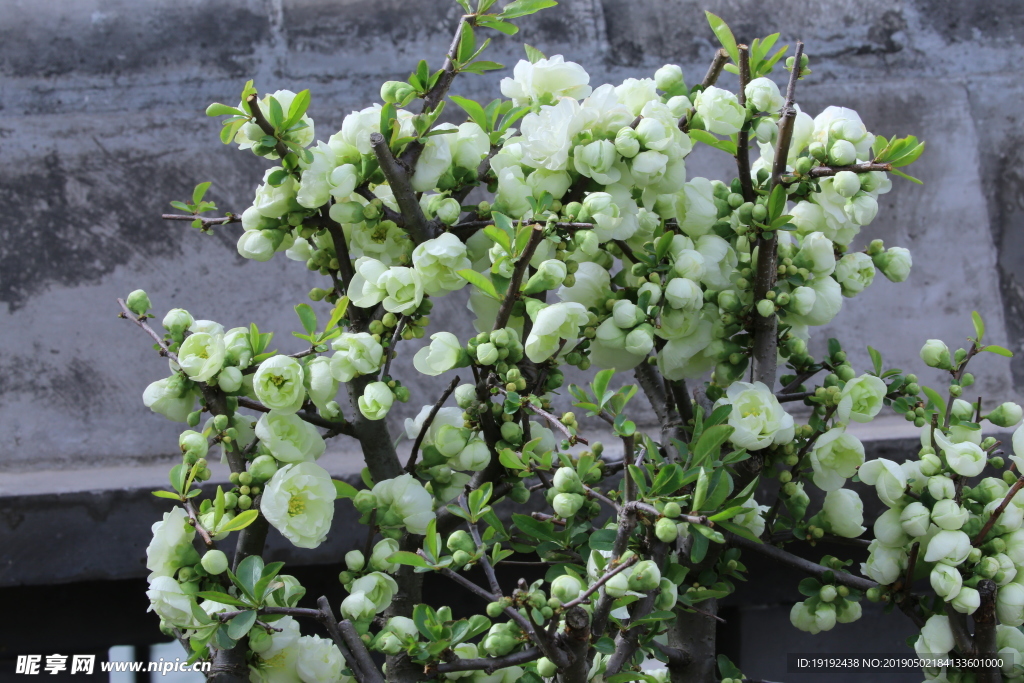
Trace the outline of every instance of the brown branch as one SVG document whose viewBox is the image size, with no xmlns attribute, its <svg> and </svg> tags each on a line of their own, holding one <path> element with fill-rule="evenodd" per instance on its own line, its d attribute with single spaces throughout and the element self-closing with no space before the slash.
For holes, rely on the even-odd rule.
<svg viewBox="0 0 1024 683">
<path fill-rule="evenodd" d="M 738 175 L 741 185 L 744 202 L 752 202 L 756 200 L 751 174 L 749 152 L 749 129 L 746 121 L 737 135 L 737 152 L 736 156 Z M 738 103 L 746 110 L 746 98 L 745 89 L 750 81 L 749 47 L 743 44 L 737 45 L 739 61 L 739 82 Z"/>
<path fill-rule="evenodd" d="M 383 378 L 390 376 L 390 367 L 392 362 L 396 355 L 397 345 L 401 338 L 401 335 L 408 321 L 407 315 L 401 315 L 398 320 L 388 346 L 386 358 L 380 377 Z"/>
<path fill-rule="evenodd" d="M 576 598 L 562 605 L 560 609 L 566 611 L 585 602 L 589 602 L 589 598 L 593 593 L 597 591 L 614 576 L 628 568 L 638 561 L 638 557 L 633 555 L 605 574 Z"/>
<path fill-rule="evenodd" d="M 265 117 L 259 105 L 258 94 L 252 93 L 246 99 L 246 105 L 255 122 L 260 128 L 264 134 L 275 138 L 275 150 L 281 159 L 283 161 L 290 152 L 289 148 L 281 139 L 277 137 L 277 132 L 274 127 Z"/>
<path fill-rule="evenodd" d="M 516 262 L 514 271 L 504 298 L 497 314 L 493 330 L 503 329 L 508 323 L 514 305 L 520 298 L 520 289 L 523 279 L 533 255 L 544 236 L 544 229 L 541 225 L 537 224 L 531 228 L 531 235 L 526 247 Z"/>
<path fill-rule="evenodd" d="M 202 539 L 205 545 L 209 549 L 215 549 L 215 543 L 207 531 L 202 525 L 191 499 L 184 501 L 184 508 L 193 526 Z"/>
<path fill-rule="evenodd" d="M 608 660 L 605 676 L 609 677 L 620 672 L 623 666 L 632 659 L 638 648 L 642 628 L 637 628 L 635 624 L 651 613 L 661 588 L 656 587 L 650 591 L 642 598 L 633 604 L 630 610 L 630 625 L 616 637 L 616 647 L 614 652 Z M 668 552 L 668 544 L 654 539 L 654 546 L 650 554 L 650 558 L 660 569 Z"/>
<path fill-rule="evenodd" d="M 430 227 L 411 184 L 410 174 L 394 157 L 387 142 L 381 133 L 371 133 L 370 138 L 371 146 L 380 166 L 381 170 L 392 189 L 395 199 L 398 204 L 405 223 L 405 228 L 416 245 L 431 238 Z"/>
<path fill-rule="evenodd" d="M 481 670 L 489 675 L 500 669 L 527 663 L 538 659 L 544 655 L 538 647 L 531 647 L 518 652 L 500 657 L 467 659 L 459 659 L 449 662 L 440 663 L 435 669 L 440 674 L 455 672 Z"/>
<path fill-rule="evenodd" d="M 961 650 L 961 654 L 970 654 L 975 652 L 974 640 L 968 629 L 966 615 L 955 610 L 951 603 L 945 603 L 945 610 L 949 619 L 949 624 L 956 646 Z"/>
<path fill-rule="evenodd" d="M 776 399 L 781 403 L 801 401 L 807 398 L 815 396 L 816 391 L 807 391 L 806 392 L 794 393 L 789 394 L 781 392 L 776 395 Z"/>
<path fill-rule="evenodd" d="M 820 166 L 812 168 L 808 175 L 815 178 L 833 176 L 840 172 L 847 171 L 857 173 L 865 173 L 877 171 L 892 171 L 892 165 L 888 163 L 872 163 L 862 163 L 845 166 Z"/>
<path fill-rule="evenodd" d="M 456 376 L 450 383 L 432 407 L 419 431 L 413 444 L 409 459 L 405 467 L 405 471 L 411 473 L 415 467 L 418 452 L 428 430 L 442 406 L 453 392 L 460 382 L 460 377 Z"/>
<path fill-rule="evenodd" d="M 763 383 L 771 390 L 776 383 L 777 355 L 777 316 L 773 313 L 766 317 L 757 312 L 753 314 L 754 340 L 754 351 L 752 357 L 752 371 L 754 379 Z M 779 121 L 776 155 L 774 160 L 771 187 L 779 183 L 786 170 L 788 157 L 796 115 L 794 104 L 796 82 L 800 78 L 803 43 L 798 41 L 793 69 L 787 90 L 786 102 Z M 758 238 L 758 260 L 754 286 L 754 304 L 764 299 L 775 286 L 777 274 L 777 232 L 771 232 L 771 239 Z"/>
<path fill-rule="evenodd" d="M 205 217 L 195 214 L 161 214 L 162 220 L 179 221 L 188 221 L 192 222 L 198 219 L 202 222 L 202 229 L 205 230 L 212 226 L 232 223 L 241 222 L 241 216 L 232 214 L 219 218 L 211 218 Z"/>
<path fill-rule="evenodd" d="M 177 355 L 168 349 L 168 342 L 145 322 L 148 316 L 136 316 L 128 307 L 123 299 L 117 297 L 117 301 L 123 312 L 118 316 L 132 321 L 150 336 L 157 344 L 160 348 L 159 354 L 168 358 L 176 364 L 180 365 Z"/>
<path fill-rule="evenodd" d="M 996 640 L 997 629 L 996 598 L 997 587 L 994 581 L 987 578 L 978 583 L 977 589 L 980 595 L 980 605 L 973 615 L 975 627 L 974 641 L 976 653 L 979 659 L 986 660 L 994 660 L 998 655 L 998 648 Z M 983 666 L 975 669 L 977 683 L 1000 683 L 1003 679 L 1000 666 Z"/>
<path fill-rule="evenodd" d="M 874 581 L 843 572 L 833 570 L 792 554 L 774 546 L 766 544 L 753 542 L 745 538 L 730 533 L 726 538 L 730 545 L 759 553 L 779 562 L 791 566 L 820 579 L 827 572 L 832 572 L 836 583 L 864 591 L 879 586 Z"/>
<path fill-rule="evenodd" d="M 972 545 L 976 547 L 983 544 L 986 536 L 995 524 L 1009 503 L 1024 485 L 1024 476 L 1020 476 L 1010 489 L 998 507 L 994 510 L 973 541 Z"/>
</svg>

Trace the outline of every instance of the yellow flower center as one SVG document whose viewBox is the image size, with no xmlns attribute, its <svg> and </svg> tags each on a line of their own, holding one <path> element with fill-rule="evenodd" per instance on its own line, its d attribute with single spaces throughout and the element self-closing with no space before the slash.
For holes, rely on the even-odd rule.
<svg viewBox="0 0 1024 683">
<path fill-rule="evenodd" d="M 289 501 L 288 508 L 288 515 L 292 517 L 303 514 L 306 509 L 306 502 L 304 498 L 297 496 L 292 496 Z"/>
<path fill-rule="evenodd" d="M 269 380 L 274 386 L 279 388 L 287 381 L 285 377 L 278 375 L 270 375 Z"/>
</svg>

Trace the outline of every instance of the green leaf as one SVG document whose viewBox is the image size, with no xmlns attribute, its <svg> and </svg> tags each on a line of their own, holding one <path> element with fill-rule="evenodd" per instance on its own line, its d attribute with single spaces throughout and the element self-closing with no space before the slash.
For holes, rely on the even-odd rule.
<svg viewBox="0 0 1024 683">
<path fill-rule="evenodd" d="M 297 314 L 303 327 L 307 333 L 312 334 L 317 330 L 317 317 L 315 311 L 307 304 L 301 303 L 293 307 Z"/>
<path fill-rule="evenodd" d="M 307 89 L 298 93 L 294 98 L 289 108 L 288 116 L 280 128 L 287 130 L 299 122 L 302 117 L 306 112 L 310 103 L 310 91 Z"/>
<path fill-rule="evenodd" d="M 773 188 L 769 198 L 767 206 L 770 218 L 773 220 L 777 217 L 781 216 L 784 211 L 787 197 L 785 187 L 780 183 Z"/>
<path fill-rule="evenodd" d="M 529 15 L 544 9 L 556 6 L 558 3 L 554 0 L 515 0 L 505 6 L 499 17 L 503 19 L 511 19 Z"/>
<path fill-rule="evenodd" d="M 512 520 L 516 527 L 517 527 L 527 535 L 561 544 L 561 540 L 555 534 L 553 530 L 553 525 L 549 522 L 542 522 L 527 515 L 517 514 L 512 514 Z"/>
<path fill-rule="evenodd" d="M 325 331 L 330 331 L 336 326 L 344 316 L 347 310 L 349 303 L 349 298 L 344 296 L 339 299 L 333 310 Z"/>
<path fill-rule="evenodd" d="M 183 202 L 179 201 L 171 201 L 170 204 L 172 207 L 184 212 L 188 213 L 192 213 L 192 209 L 188 205 Z"/>
<path fill-rule="evenodd" d="M 336 499 L 353 499 L 358 493 L 356 488 L 346 482 L 338 480 L 332 480 L 336 490 Z"/>
<path fill-rule="evenodd" d="M 238 118 L 233 120 L 229 120 L 224 123 L 220 132 L 220 139 L 223 144 L 230 144 L 234 139 L 239 129 L 246 123 L 246 119 L 242 118 Z"/>
<path fill-rule="evenodd" d="M 256 621 L 257 615 L 256 611 L 250 610 L 237 615 L 230 620 L 227 624 L 227 632 L 228 636 L 235 640 L 238 640 L 248 633 Z"/>
<path fill-rule="evenodd" d="M 734 431 L 734 427 L 727 425 L 716 425 L 705 429 L 697 443 L 693 448 L 694 459 L 692 464 L 696 466 L 704 464 L 705 459 L 712 455 L 717 453 L 721 447 L 728 439 Z"/>
<path fill-rule="evenodd" d="M 756 536 L 746 527 L 731 521 L 725 520 L 716 521 L 716 525 L 736 535 L 756 543 L 761 543 L 761 540 Z"/>
<path fill-rule="evenodd" d="M 228 594 L 216 591 L 201 591 L 196 593 L 196 597 L 202 598 L 233 606 L 244 607 L 249 607 L 249 605 L 242 601 Z"/>
<path fill-rule="evenodd" d="M 720 150 L 734 156 L 737 154 L 737 145 L 730 140 L 722 140 L 716 137 L 708 131 L 697 129 L 689 130 L 689 135 L 694 142 L 700 142 Z"/>
<path fill-rule="evenodd" d="M 923 181 L 902 172 L 895 168 L 890 172 L 896 175 L 912 182 L 916 184 L 923 185 Z"/>
<path fill-rule="evenodd" d="M 606 397 L 607 389 L 609 383 L 615 371 L 614 369 L 605 369 L 596 374 L 591 384 L 591 388 L 594 394 L 595 399 L 602 408 L 610 397 Z"/>
<path fill-rule="evenodd" d="M 1010 350 L 998 345 L 987 345 L 983 347 L 982 346 L 981 351 L 989 352 L 1005 357 L 1013 357 L 1014 354 Z"/>
<path fill-rule="evenodd" d="M 816 579 L 812 577 L 808 577 L 801 580 L 798 585 L 798 591 L 803 595 L 810 597 L 817 596 L 822 588 L 822 584 Z"/>
<path fill-rule="evenodd" d="M 980 344 L 985 332 L 985 325 L 980 314 L 976 311 L 972 311 L 971 315 L 976 335 L 975 341 Z"/>
<path fill-rule="evenodd" d="M 531 64 L 536 63 L 541 60 L 546 58 L 544 54 L 539 50 L 527 44 L 524 44 L 524 47 L 527 57 Z"/>
<path fill-rule="evenodd" d="M 206 110 L 206 115 L 209 117 L 213 117 L 225 115 L 231 115 L 246 116 L 246 113 L 236 108 L 219 103 L 211 103 Z"/>
<path fill-rule="evenodd" d="M 428 568 L 429 566 L 423 557 L 415 553 L 407 551 L 400 551 L 388 556 L 387 561 L 391 563 L 406 565 L 415 567 Z"/>
<path fill-rule="evenodd" d="M 461 63 L 466 63 L 472 60 L 476 47 L 476 40 L 472 24 L 467 21 L 463 21 L 461 31 L 461 36 L 457 52 L 457 61 Z"/>
<path fill-rule="evenodd" d="M 271 96 L 269 98 L 269 109 L 268 120 L 275 129 L 276 130 L 281 130 L 284 119 L 283 111 L 281 105 L 275 97 Z"/>
<path fill-rule="evenodd" d="M 517 453 L 507 448 L 501 450 L 499 453 L 499 462 L 506 467 L 510 469 L 521 470 L 527 469 L 527 467 Z"/>
<path fill-rule="evenodd" d="M 872 360 L 874 370 L 876 375 L 881 375 L 883 367 L 883 360 L 880 352 L 868 345 L 867 349 Z"/>
<path fill-rule="evenodd" d="M 181 494 L 185 494 L 185 484 L 187 480 L 188 470 L 183 463 L 173 466 L 169 473 L 169 479 L 173 488 Z"/>
<path fill-rule="evenodd" d="M 457 270 L 457 274 L 468 282 L 476 287 L 484 294 L 496 300 L 501 299 L 494 287 L 493 283 L 482 274 L 472 269 Z"/>
<path fill-rule="evenodd" d="M 152 491 L 152 495 L 161 498 L 176 500 L 181 500 L 181 495 L 173 492 L 161 490 Z"/>
<path fill-rule="evenodd" d="M 702 467 L 699 472 L 693 495 L 692 511 L 695 512 L 701 509 L 707 495 L 709 480 L 707 473 L 707 469 Z"/>
<path fill-rule="evenodd" d="M 743 677 L 742 673 L 730 660 L 726 655 L 718 655 L 716 659 L 720 673 L 723 678 L 729 678 L 742 679 Z"/>
<path fill-rule="evenodd" d="M 712 13 L 705 10 L 706 17 L 711 28 L 730 57 L 735 64 L 739 64 L 737 44 L 732 32 L 723 19 Z"/>
<path fill-rule="evenodd" d="M 699 534 L 695 534 L 692 536 L 693 540 L 690 556 L 692 562 L 696 564 L 702 561 L 706 555 L 709 545 L 709 540 L 704 536 Z"/>
<path fill-rule="evenodd" d="M 477 20 L 478 24 L 498 31 L 508 35 L 513 35 L 517 33 L 519 29 L 516 25 L 501 20 L 495 17 L 479 16 Z"/>
<path fill-rule="evenodd" d="M 233 518 L 218 529 L 218 533 L 222 533 L 241 530 L 250 525 L 258 516 L 259 512 L 253 508 L 240 513 Z"/>
<path fill-rule="evenodd" d="M 921 384 L 921 388 L 924 393 L 941 414 L 945 414 L 947 407 L 946 402 L 938 392 L 927 386 Z"/>
<path fill-rule="evenodd" d="M 202 200 L 206 192 L 211 185 L 211 182 L 205 182 L 197 185 L 194 189 L 192 197 L 193 204 L 198 205 Z"/>
<path fill-rule="evenodd" d="M 449 98 L 464 110 L 465 110 L 471 120 L 479 125 L 483 130 L 488 131 L 489 129 L 487 118 L 483 108 L 479 103 L 471 99 L 450 95 Z"/>
<path fill-rule="evenodd" d="M 483 229 L 484 234 L 497 244 L 501 246 L 507 253 L 511 253 L 511 241 L 508 233 L 504 230 L 496 226 L 488 226 Z"/>
</svg>

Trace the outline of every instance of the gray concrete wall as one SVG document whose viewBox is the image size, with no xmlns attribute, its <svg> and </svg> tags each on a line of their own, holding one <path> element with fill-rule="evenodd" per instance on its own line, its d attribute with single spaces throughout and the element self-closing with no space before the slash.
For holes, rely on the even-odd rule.
<svg viewBox="0 0 1024 683">
<path fill-rule="evenodd" d="M 0 563 L 0 585 L 141 576 L 138 555 L 157 509 L 141 492 L 162 482 L 162 464 L 174 452 L 178 427 L 141 406 L 142 389 L 166 371 L 139 330 L 116 318 L 115 298 L 141 286 L 161 311 L 177 305 L 230 326 L 256 321 L 263 330 L 277 330 L 281 350 L 299 350 L 291 308 L 319 279 L 281 256 L 266 265 L 244 261 L 234 251 L 235 229 L 210 237 L 159 219 L 169 200 L 186 198 L 196 182 L 214 180 L 209 196 L 225 211 L 246 208 L 264 163 L 217 142 L 218 124 L 202 115 L 210 101 L 234 103 L 244 81 L 253 77 L 261 91 L 311 88 L 318 137 L 327 138 L 347 112 L 375 101 L 381 81 L 405 76 L 421 57 L 438 67 L 459 9 L 452 0 L 67 0 L 46 3 L 13 0 L 0 4 L 0 184 L 6 200 L 0 230 L 0 533 L 11 552 Z M 885 135 L 914 133 L 929 143 L 913 174 L 926 181 L 923 188 L 899 180 L 858 244 L 877 237 L 912 250 L 916 265 L 908 283 L 896 286 L 880 278 L 868 293 L 847 302 L 839 318 L 819 335 L 818 350 L 829 334 L 847 340 L 853 358 L 865 367 L 869 342 L 900 368 L 918 367 L 917 350 L 929 336 L 959 343 L 970 333 L 970 310 L 983 312 L 993 341 L 1019 351 L 1024 334 L 1024 235 L 1020 66 L 1024 4 L 1014 0 L 820 0 L 708 0 L 563 0 L 559 7 L 523 21 L 519 36 L 495 38 L 491 58 L 511 66 L 520 58 L 522 42 L 585 64 L 594 84 L 650 75 L 665 62 L 680 63 L 689 82 L 699 81 L 715 48 L 701 11 L 704 7 L 726 18 L 742 41 L 780 29 L 786 42 L 804 39 L 814 72 L 799 85 L 798 100 L 812 115 L 831 103 L 857 108 L 871 131 Z M 1024 353 L 1011 363 L 993 356 L 978 359 L 978 393 L 994 402 L 1023 393 Z M 796 590 L 766 598 L 744 625 L 746 643 L 783 624 Z M 45 577 L 27 569 L 49 563 L 34 544 L 58 527 L 78 554 Z M 704 149 L 692 157 L 689 174 L 721 177 L 733 172 L 730 158 Z M 497 96 L 500 74 L 460 77 L 451 92 L 479 98 Z M 457 296 L 443 302 L 433 317 L 465 335 L 470 327 Z M 94 522 L 105 525 L 107 542 L 123 538 L 119 557 L 89 558 Z M 332 446 L 332 473 L 353 474 L 356 455 L 340 441 Z M 441 382 L 414 387 L 413 401 L 397 418 L 433 401 Z M 879 634 L 871 631 L 897 652 L 902 626 Z M 137 517 L 135 526 L 109 524 L 124 512 Z M 859 624 L 835 632 L 834 648 Z M 398 361 L 407 369 L 413 344 Z"/>
</svg>

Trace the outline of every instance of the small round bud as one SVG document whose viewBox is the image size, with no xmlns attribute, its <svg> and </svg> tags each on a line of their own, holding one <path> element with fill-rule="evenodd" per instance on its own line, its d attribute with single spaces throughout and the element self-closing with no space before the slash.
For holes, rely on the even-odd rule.
<svg viewBox="0 0 1024 683">
<path fill-rule="evenodd" d="M 206 552 L 202 558 L 201 563 L 204 569 L 212 575 L 217 575 L 222 573 L 228 569 L 228 561 L 224 552 L 216 549 L 211 549 Z"/>
</svg>

